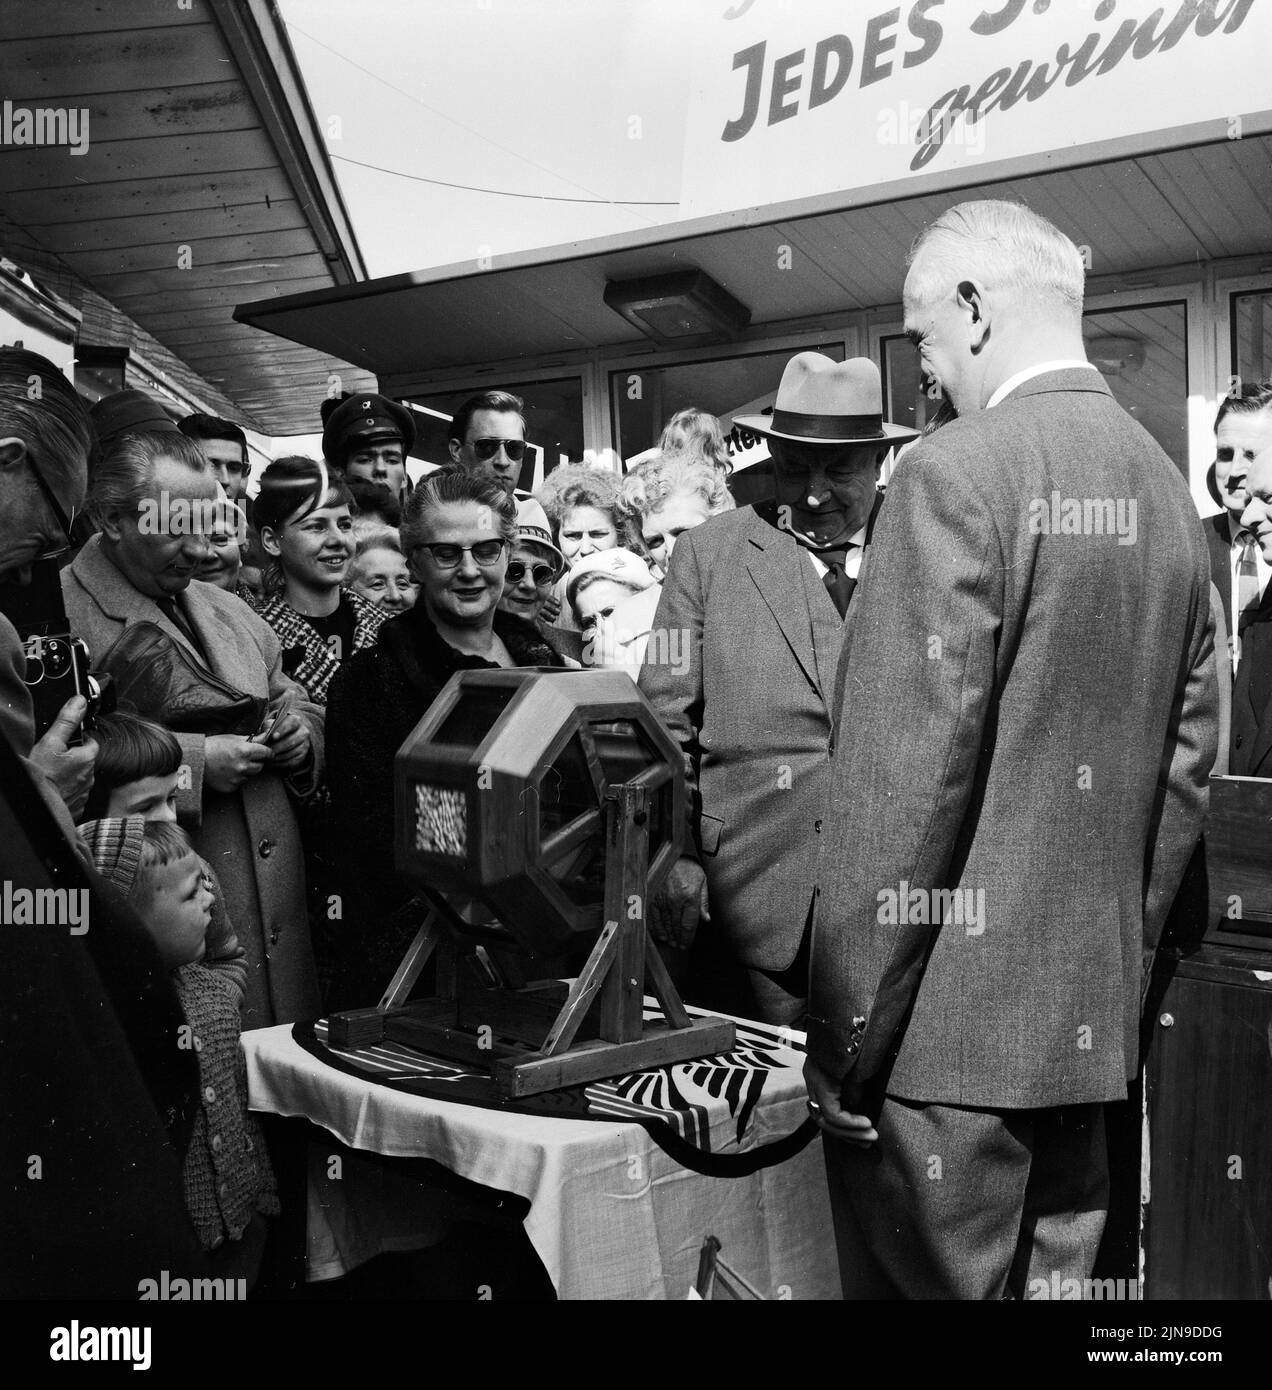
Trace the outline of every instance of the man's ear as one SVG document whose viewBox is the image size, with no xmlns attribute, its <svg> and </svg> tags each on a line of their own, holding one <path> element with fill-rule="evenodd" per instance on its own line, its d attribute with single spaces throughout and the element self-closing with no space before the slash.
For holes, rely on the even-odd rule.
<svg viewBox="0 0 1272 1390">
<path fill-rule="evenodd" d="M 277 558 L 281 553 L 281 548 L 279 544 L 276 531 L 270 526 L 261 526 L 258 532 L 262 548 L 272 557 Z"/>
<path fill-rule="evenodd" d="M 120 515 L 118 509 L 113 508 L 99 518 L 99 528 L 104 537 L 112 542 L 118 542 L 121 538 Z"/>
<path fill-rule="evenodd" d="M 449 456 L 452 462 L 457 464 L 461 461 L 460 457 L 462 445 L 461 441 L 452 438 L 448 440 L 448 446 Z"/>
<path fill-rule="evenodd" d="M 28 456 L 28 449 L 25 441 L 18 436 L 11 436 L 0 439 L 0 472 L 22 469 Z"/>
<path fill-rule="evenodd" d="M 973 351 L 979 350 L 989 332 L 989 315 L 983 289 L 976 281 L 964 280 L 959 282 L 955 292 L 958 306 L 970 315 L 971 329 L 970 338 Z"/>
</svg>

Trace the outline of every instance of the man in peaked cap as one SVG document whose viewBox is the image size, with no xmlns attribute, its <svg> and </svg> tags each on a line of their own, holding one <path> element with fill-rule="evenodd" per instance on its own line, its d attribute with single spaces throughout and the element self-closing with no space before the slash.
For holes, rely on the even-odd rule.
<svg viewBox="0 0 1272 1390">
<path fill-rule="evenodd" d="M 387 486 L 398 500 L 403 501 L 408 490 L 405 460 L 415 442 L 415 429 L 410 410 L 381 394 L 354 394 L 333 410 L 327 418 L 322 437 L 323 454 L 329 465 L 351 479 L 359 479 Z"/>
<path fill-rule="evenodd" d="M 845 619 L 870 544 L 881 497 L 876 487 L 882 460 L 894 445 L 915 438 L 917 431 L 884 422 L 879 369 L 865 357 L 839 363 L 811 351 L 792 358 L 784 372 L 771 416 L 744 417 L 737 423 L 768 437 L 774 465 L 774 498 L 716 516 L 682 535 L 675 546 L 639 682 L 686 755 L 694 839 L 650 913 L 653 932 L 672 947 L 690 945 L 700 915 L 711 922 L 697 940 L 687 988 L 693 1000 L 778 1024 L 799 1024 L 806 1008 L 807 932 L 832 744 L 831 706 Z M 690 656 L 673 664 L 665 658 L 672 652 Z"/>
</svg>

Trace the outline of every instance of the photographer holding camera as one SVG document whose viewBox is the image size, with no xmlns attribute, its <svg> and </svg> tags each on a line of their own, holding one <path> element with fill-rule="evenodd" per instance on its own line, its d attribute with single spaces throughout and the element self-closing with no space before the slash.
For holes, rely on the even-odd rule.
<svg viewBox="0 0 1272 1390">
<path fill-rule="evenodd" d="M 85 408 L 70 383 L 48 359 L 19 349 L 0 348 L 0 880 L 16 889 L 81 903 L 75 926 L 17 915 L 3 921 L 4 968 L 0 973 L 0 1052 L 6 1064 L 0 1094 L 0 1129 L 6 1154 L 40 1159 L 39 1181 L 9 1182 L 0 1198 L 0 1228 L 7 1234 L 0 1266 L 0 1298 L 135 1298 L 139 1280 L 161 1268 L 194 1276 L 205 1272 L 182 1197 L 180 1163 L 198 1102 L 199 1073 L 194 1053 L 171 1046 L 184 1018 L 161 958 L 140 923 L 91 868 L 71 820 L 91 788 L 95 746 L 74 744 L 89 703 L 79 695 L 49 713 L 52 723 L 39 740 L 26 651 L 8 612 L 18 612 L 24 628 L 54 632 L 63 657 L 71 648 L 57 582 L 57 553 L 67 550 L 73 512 L 84 500 L 91 429 Z M 87 662 L 72 663 L 74 680 L 87 675 Z M 53 684 L 67 680 L 68 666 L 61 665 Z"/>
<path fill-rule="evenodd" d="M 40 570 L 55 579 L 56 560 L 40 558 L 68 550 L 71 518 L 85 496 L 90 429 L 84 407 L 71 386 L 47 359 L 16 348 L 0 350 L 0 582 L 10 594 L 30 586 Z M 89 739 L 77 741 L 89 704 L 83 695 L 75 695 L 64 703 L 51 724 L 38 738 L 30 691 L 27 686 L 24 644 L 5 612 L 6 602 L 0 597 L 0 724 L 16 750 L 50 782 L 74 820 L 82 810 L 92 785 L 95 744 Z M 60 598 L 55 581 L 51 590 L 60 609 Z"/>
</svg>

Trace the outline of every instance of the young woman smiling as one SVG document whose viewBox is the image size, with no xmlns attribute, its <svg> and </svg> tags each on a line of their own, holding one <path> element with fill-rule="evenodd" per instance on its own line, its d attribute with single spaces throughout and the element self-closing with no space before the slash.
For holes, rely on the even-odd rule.
<svg viewBox="0 0 1272 1390">
<path fill-rule="evenodd" d="M 273 562 L 266 598 L 256 609 L 277 634 L 284 653 L 284 666 L 318 704 L 326 704 L 327 688 L 343 661 L 374 642 L 387 614 L 346 586 L 355 551 L 352 499 L 345 484 L 315 460 L 293 455 L 275 461 L 263 473 L 253 512 L 263 549 Z"/>
</svg>

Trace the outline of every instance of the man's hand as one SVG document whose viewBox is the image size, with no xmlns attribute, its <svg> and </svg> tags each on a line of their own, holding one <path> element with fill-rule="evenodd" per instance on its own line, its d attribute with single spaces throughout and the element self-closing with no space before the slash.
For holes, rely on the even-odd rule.
<svg viewBox="0 0 1272 1390">
<path fill-rule="evenodd" d="M 206 738 L 205 747 L 204 782 L 216 792 L 232 793 L 250 778 L 258 775 L 271 760 L 271 746 L 251 742 L 248 738 L 237 735 L 211 735 Z"/>
<path fill-rule="evenodd" d="M 680 858 L 673 866 L 663 887 L 649 904 L 648 927 L 654 939 L 675 947 L 686 948 L 691 945 L 700 920 L 708 916 L 706 875 L 700 864 L 690 858 Z"/>
<path fill-rule="evenodd" d="M 279 722 L 265 747 L 272 753 L 272 767 L 285 772 L 299 771 L 308 761 L 311 750 L 309 726 L 296 714 L 288 713 Z"/>
<path fill-rule="evenodd" d="M 80 727 L 87 712 L 87 702 L 83 696 L 75 695 L 64 704 L 53 723 L 32 748 L 31 759 L 53 784 L 67 807 L 73 821 L 78 821 L 83 812 L 93 783 L 97 744 L 90 738 L 79 746 L 70 746 L 69 741 Z"/>
<path fill-rule="evenodd" d="M 814 1117 L 824 1134 L 864 1149 L 878 1141 L 878 1133 L 868 1116 L 853 1112 L 861 1103 L 861 1087 L 850 1079 L 844 1080 L 829 1074 L 810 1056 L 805 1059 L 804 1075 L 810 1101 L 815 1107 Z"/>
</svg>

